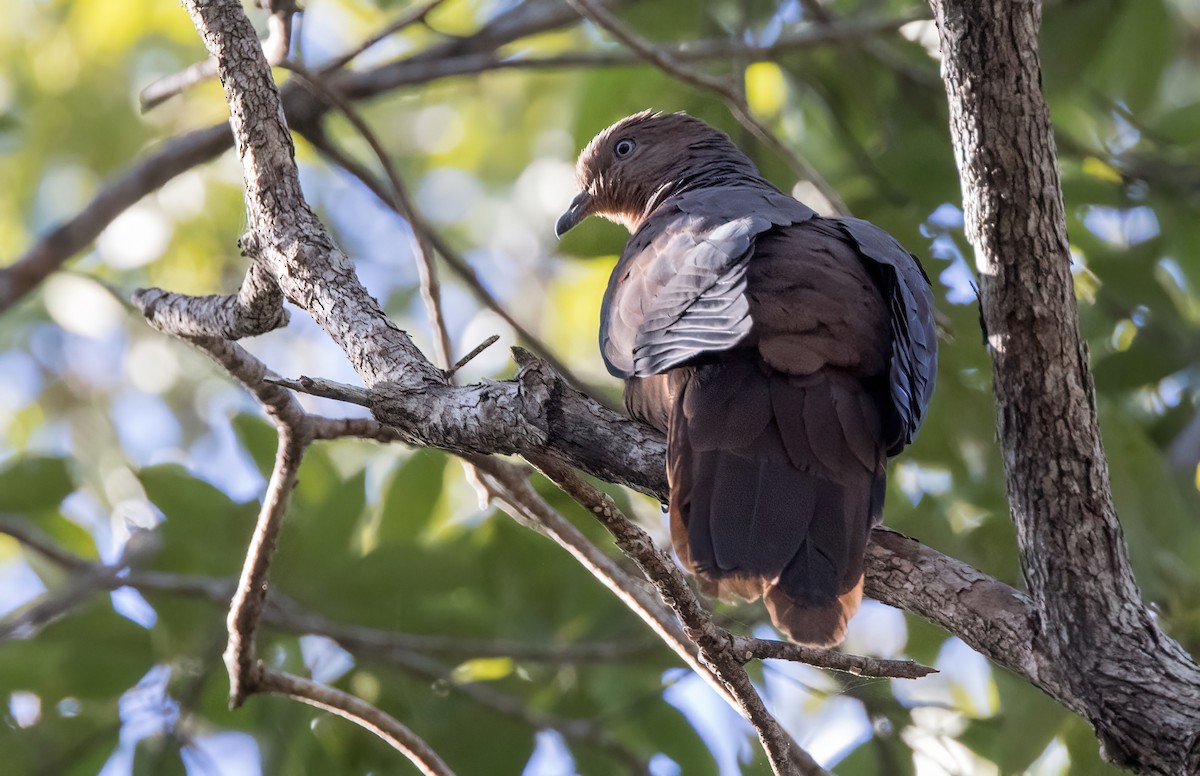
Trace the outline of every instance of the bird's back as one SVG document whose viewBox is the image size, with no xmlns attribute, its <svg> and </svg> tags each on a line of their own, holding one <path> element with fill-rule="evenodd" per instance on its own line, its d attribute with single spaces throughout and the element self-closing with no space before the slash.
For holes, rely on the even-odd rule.
<svg viewBox="0 0 1200 776">
<path fill-rule="evenodd" d="M 752 323 L 749 335 L 734 348 L 704 354 L 661 375 L 630 381 L 626 396 L 630 411 L 667 431 L 673 543 L 683 562 L 720 593 L 765 599 L 778 626 L 796 640 L 820 645 L 839 641 L 861 595 L 862 559 L 869 528 L 881 518 L 886 456 L 882 433 L 890 341 L 885 303 L 862 261 L 827 223 L 811 220 L 759 234 L 747 265 L 745 291 Z"/>
</svg>

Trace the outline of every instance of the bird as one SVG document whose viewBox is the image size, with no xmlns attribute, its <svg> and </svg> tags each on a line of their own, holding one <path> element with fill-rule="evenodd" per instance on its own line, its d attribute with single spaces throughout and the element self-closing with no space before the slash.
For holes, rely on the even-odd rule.
<svg viewBox="0 0 1200 776">
<path fill-rule="evenodd" d="M 914 440 L 927 412 L 938 367 L 932 286 L 918 259 L 888 233 L 863 219 L 824 217 L 769 182 L 726 134 L 689 114 L 646 111 L 622 119 L 595 136 L 580 153 L 575 170 L 580 190 L 554 225 L 558 238 L 593 214 L 626 226 L 631 235 L 612 273 L 601 304 L 599 346 L 608 371 L 625 382 L 624 397 L 628 414 L 666 434 L 669 530 L 676 555 L 708 593 L 724 598 L 762 599 L 778 631 L 797 643 L 828 648 L 841 642 L 863 596 L 865 548 L 871 528 L 882 522 L 888 460 Z"/>
</svg>

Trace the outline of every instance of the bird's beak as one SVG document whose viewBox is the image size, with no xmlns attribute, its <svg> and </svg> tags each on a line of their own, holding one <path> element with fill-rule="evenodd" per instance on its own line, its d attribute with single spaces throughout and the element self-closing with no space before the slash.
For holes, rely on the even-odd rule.
<svg viewBox="0 0 1200 776">
<path fill-rule="evenodd" d="M 592 195 L 586 191 L 582 191 L 572 200 L 567 210 L 560 216 L 555 225 L 555 234 L 559 238 L 591 214 L 593 199 Z"/>
</svg>

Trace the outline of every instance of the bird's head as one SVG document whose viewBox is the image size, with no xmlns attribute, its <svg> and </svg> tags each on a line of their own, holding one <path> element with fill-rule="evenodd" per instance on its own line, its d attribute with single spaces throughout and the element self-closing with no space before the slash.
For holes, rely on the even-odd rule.
<svg viewBox="0 0 1200 776">
<path fill-rule="evenodd" d="M 598 215 L 624 225 L 633 233 L 648 213 L 651 203 L 657 204 L 664 196 L 703 182 L 707 171 L 712 183 L 727 179 L 730 174 L 757 176 L 757 170 L 749 159 L 724 133 L 685 113 L 660 113 L 645 111 L 621 120 L 599 133 L 580 154 L 576 173 L 580 191 L 556 223 L 555 232 L 560 237 L 590 215 Z"/>
</svg>

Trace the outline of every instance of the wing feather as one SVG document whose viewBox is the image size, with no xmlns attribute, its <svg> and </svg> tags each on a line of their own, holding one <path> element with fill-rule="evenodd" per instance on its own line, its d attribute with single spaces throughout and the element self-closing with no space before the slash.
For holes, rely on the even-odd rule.
<svg viewBox="0 0 1200 776">
<path fill-rule="evenodd" d="M 611 278 L 601 310 L 600 347 L 610 373 L 622 378 L 650 376 L 690 361 L 702 353 L 732 349 L 748 337 L 753 326 L 746 291 L 746 270 L 757 236 L 775 226 L 801 222 L 815 216 L 814 212 L 785 194 L 759 186 L 733 186 L 698 190 L 675 197 L 649 217 L 631 238 Z"/>
<path fill-rule="evenodd" d="M 935 384 L 937 367 L 937 340 L 931 284 L 919 261 L 894 238 L 879 227 L 858 218 L 834 219 L 862 255 L 877 267 L 877 282 L 888 303 L 892 342 L 889 382 L 892 401 L 899 423 L 900 436 L 887 451 L 893 456 L 914 440 L 926 413 Z"/>
</svg>

